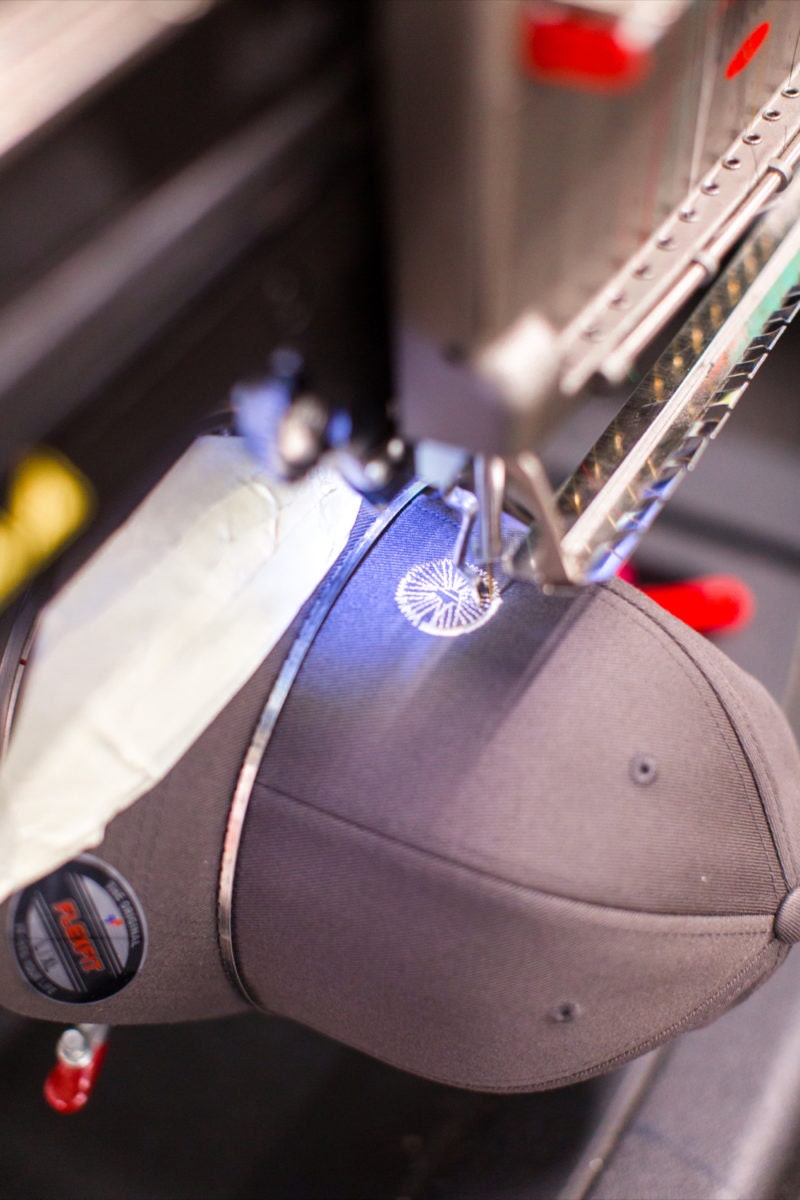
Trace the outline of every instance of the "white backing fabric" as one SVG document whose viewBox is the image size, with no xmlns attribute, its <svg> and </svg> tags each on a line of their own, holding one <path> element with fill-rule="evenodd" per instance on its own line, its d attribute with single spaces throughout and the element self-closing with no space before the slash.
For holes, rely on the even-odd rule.
<svg viewBox="0 0 800 1200">
<path fill-rule="evenodd" d="M 258 667 L 345 546 L 360 500 L 332 471 L 319 470 L 293 487 L 267 481 L 238 438 L 199 438 L 123 526 L 53 600 L 42 614 L 7 757 L 0 770 L 0 899 L 101 840 L 107 822 L 161 780 Z"/>
</svg>

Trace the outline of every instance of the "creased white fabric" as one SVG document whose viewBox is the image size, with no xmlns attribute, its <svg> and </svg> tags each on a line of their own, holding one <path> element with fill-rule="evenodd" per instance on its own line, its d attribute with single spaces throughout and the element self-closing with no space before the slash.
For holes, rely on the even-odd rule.
<svg viewBox="0 0 800 1200">
<path fill-rule="evenodd" d="M 0 773 L 0 898 L 101 840 L 107 822 L 158 782 L 253 673 L 342 550 L 359 509 L 359 498 L 332 472 L 321 470 L 292 488 L 267 482 L 237 438 L 204 438 L 197 441 L 134 514 L 51 603 L 42 616 L 9 751 Z"/>
</svg>

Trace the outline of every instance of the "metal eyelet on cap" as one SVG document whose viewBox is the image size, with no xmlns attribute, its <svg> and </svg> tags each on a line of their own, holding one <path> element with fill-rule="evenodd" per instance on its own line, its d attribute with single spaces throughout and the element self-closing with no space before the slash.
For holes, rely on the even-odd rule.
<svg viewBox="0 0 800 1200">
<path fill-rule="evenodd" d="M 641 754 L 634 757 L 630 762 L 629 773 L 633 782 L 640 786 L 647 786 L 653 783 L 658 775 L 658 766 L 654 756 L 647 754 Z"/>
<path fill-rule="evenodd" d="M 574 1001 L 562 1001 L 551 1009 L 548 1015 L 550 1020 L 555 1023 L 562 1024 L 571 1023 L 578 1019 L 581 1014 L 581 1009 L 579 1004 Z"/>
</svg>

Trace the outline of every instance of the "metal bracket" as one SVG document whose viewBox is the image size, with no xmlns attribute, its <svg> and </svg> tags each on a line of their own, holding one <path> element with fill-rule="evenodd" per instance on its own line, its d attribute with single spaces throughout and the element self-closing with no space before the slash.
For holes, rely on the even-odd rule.
<svg viewBox="0 0 800 1200">
<path fill-rule="evenodd" d="M 546 591 L 572 586 L 575 582 L 572 569 L 563 551 L 562 543 L 565 527 L 555 494 L 538 457 L 525 451 L 508 464 L 509 477 L 520 494 L 522 501 L 535 517 L 536 522 L 522 543 L 513 554 L 507 569 L 512 576 L 537 582 Z"/>
</svg>

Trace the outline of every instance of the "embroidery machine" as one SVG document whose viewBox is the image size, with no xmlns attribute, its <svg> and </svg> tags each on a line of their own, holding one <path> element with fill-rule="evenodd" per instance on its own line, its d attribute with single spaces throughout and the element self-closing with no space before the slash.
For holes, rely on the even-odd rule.
<svg viewBox="0 0 800 1200">
<path fill-rule="evenodd" d="M 505 505 L 531 528 L 506 569 L 547 586 L 605 578 L 619 567 L 679 480 L 717 431 L 796 310 L 797 198 L 790 182 L 800 150 L 798 6 L 769 0 L 555 0 L 398 0 L 365 4 L 105 0 L 6 2 L 0 18 L 13 69 L 5 73 L 1 143 L 0 406 L 7 491 L 0 593 L 10 599 L 99 513 L 71 554 L 77 563 L 146 491 L 193 436 L 238 407 L 240 423 L 260 438 L 273 471 L 296 478 L 327 453 L 370 498 L 386 497 L 411 470 L 447 493 L 464 486 L 473 494 L 454 556 L 486 566 L 504 556 L 498 521 Z M 540 448 L 573 408 L 598 386 L 617 390 L 620 412 L 571 476 L 551 487 L 540 464 Z M 34 516 L 31 495 L 59 496 L 58 516 Z M 627 402 L 620 388 L 638 379 Z"/>
<path fill-rule="evenodd" d="M 276 475 L 297 479 L 327 455 L 359 491 L 380 505 L 414 473 L 447 495 L 463 517 L 454 560 L 504 570 L 544 588 L 590 583 L 615 573 L 729 414 L 800 304 L 800 199 L 791 178 L 800 153 L 800 6 L 780 0 L 583 0 L 571 4 L 513 0 L 385 0 L 377 5 L 133 0 L 38 3 L 35 23 L 25 3 L 9 0 L 0 16 L 15 54 L 0 140 L 0 408 L 8 501 L 0 529 L 0 588 L 10 632 L 0 667 L 5 725 L 10 719 L 31 611 L 118 525 L 197 433 L 237 423 Z M 619 397 L 618 412 L 596 444 L 565 479 L 549 480 L 539 457 L 548 439 L 591 392 L 601 389 Z M 511 547 L 500 536 L 503 509 L 524 522 L 530 532 Z"/>
</svg>

